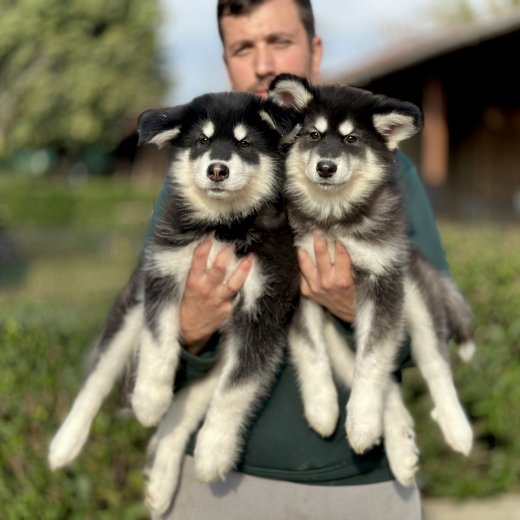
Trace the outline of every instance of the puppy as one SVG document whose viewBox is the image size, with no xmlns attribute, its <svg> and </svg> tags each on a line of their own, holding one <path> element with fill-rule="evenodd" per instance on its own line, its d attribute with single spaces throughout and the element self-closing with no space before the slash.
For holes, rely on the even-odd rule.
<svg viewBox="0 0 520 520">
<path fill-rule="evenodd" d="M 396 366 L 398 350 L 408 330 L 412 340 L 412 354 L 429 388 L 435 407 L 432 415 L 437 420 L 448 443 L 455 450 L 468 455 L 472 444 L 472 431 L 457 396 L 450 369 L 447 343 L 451 332 L 459 343 L 461 355 L 469 359 L 474 351 L 471 311 L 451 278 L 433 268 L 410 243 L 406 233 L 406 222 L 401 192 L 396 177 L 394 152 L 400 142 L 419 131 L 422 124 L 421 112 L 415 105 L 352 87 L 333 85 L 311 87 L 304 79 L 291 75 L 279 75 L 271 84 L 269 97 L 280 106 L 298 111 L 305 117 L 286 159 L 286 192 L 289 220 L 296 237 L 296 244 L 314 258 L 313 233 L 317 230 L 328 239 L 330 255 L 334 255 L 334 241 L 342 242 L 351 256 L 357 293 L 356 342 L 355 370 L 352 362 L 343 359 L 345 369 L 338 374 L 353 389 L 347 407 L 346 431 L 352 448 L 360 454 L 377 444 L 390 425 L 385 418 L 385 404 L 390 395 L 393 403 L 401 400 L 390 377 Z M 293 360 L 298 368 L 307 418 L 318 431 L 323 423 L 332 424 L 338 418 L 333 403 L 323 406 L 330 396 L 316 390 L 323 385 L 319 375 L 328 372 L 326 348 L 330 357 L 337 360 L 343 340 L 337 337 L 319 305 L 303 298 L 290 333 Z M 318 328 L 328 331 L 329 337 L 322 341 L 308 342 L 309 332 Z M 413 425 L 402 402 L 397 407 L 403 424 Z M 318 352 L 297 347 L 312 344 L 323 347 Z M 414 466 L 411 462 L 404 478 L 409 480 Z M 412 460 L 415 446 L 412 442 L 409 453 Z"/>
<path fill-rule="evenodd" d="M 236 305 L 230 321 L 222 332 L 222 358 L 217 365 L 218 374 L 201 398 L 204 403 L 196 421 L 202 419 L 204 410 L 209 407 L 204 425 L 199 433 L 196 452 L 197 474 L 202 481 L 210 481 L 225 475 L 235 464 L 241 448 L 241 435 L 256 407 L 270 386 L 283 355 L 287 328 L 298 297 L 298 273 L 292 232 L 286 220 L 281 198 L 283 183 L 283 159 L 279 147 L 280 137 L 294 126 L 289 112 L 269 100 L 263 101 L 252 95 L 239 93 L 222 93 L 201 96 L 183 106 L 145 111 L 138 120 L 140 142 L 172 147 L 168 173 L 169 193 L 137 268 L 111 310 L 97 347 L 97 360 L 64 423 L 51 443 L 49 457 L 51 468 L 58 468 L 72 461 L 80 452 L 87 438 L 92 421 L 128 360 L 137 352 L 137 366 L 131 403 L 138 420 L 147 427 L 158 423 L 170 405 L 174 378 L 181 350 L 179 334 L 179 309 L 194 249 L 208 238 L 212 243 L 208 265 L 225 245 L 230 245 L 235 252 L 227 270 L 227 278 L 233 273 L 239 261 L 247 255 L 255 255 L 254 264 L 241 290 L 236 295 Z"/>
</svg>

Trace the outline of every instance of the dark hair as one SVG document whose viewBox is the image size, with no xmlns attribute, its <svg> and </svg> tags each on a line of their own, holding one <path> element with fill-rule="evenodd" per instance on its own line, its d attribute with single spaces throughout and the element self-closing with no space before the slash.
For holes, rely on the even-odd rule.
<svg viewBox="0 0 520 520">
<path fill-rule="evenodd" d="M 224 41 L 221 25 L 221 20 L 223 16 L 238 16 L 249 13 L 262 4 L 266 0 L 218 0 L 217 13 L 219 35 L 223 43 Z M 297 7 L 304 27 L 308 37 L 311 42 L 315 34 L 315 30 L 314 17 L 311 2 L 311 0 L 293 0 Z"/>
</svg>

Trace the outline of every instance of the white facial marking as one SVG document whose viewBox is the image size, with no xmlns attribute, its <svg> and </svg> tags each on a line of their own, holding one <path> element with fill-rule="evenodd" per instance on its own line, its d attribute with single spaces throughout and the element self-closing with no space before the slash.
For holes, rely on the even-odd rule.
<svg viewBox="0 0 520 520">
<path fill-rule="evenodd" d="M 210 121 L 206 121 L 202 126 L 202 131 L 204 135 L 208 138 L 210 138 L 213 136 L 215 129 L 214 124 Z"/>
<path fill-rule="evenodd" d="M 162 148 L 167 142 L 175 138 L 180 132 L 180 126 L 161 132 L 154 136 L 149 142 L 151 144 L 155 144 L 158 148 Z"/>
<path fill-rule="evenodd" d="M 276 130 L 277 128 L 273 120 L 269 114 L 265 111 L 260 109 L 259 114 L 262 120 L 264 120 L 270 126 L 274 129 Z"/>
<path fill-rule="evenodd" d="M 340 135 L 345 136 L 349 135 L 350 134 L 354 131 L 354 126 L 353 122 L 347 119 L 343 123 L 342 122 L 338 128 Z"/>
<path fill-rule="evenodd" d="M 276 168 L 270 157 L 261 155 L 259 163 L 255 164 L 244 160 L 236 154 L 232 154 L 230 160 L 218 160 L 229 168 L 229 177 L 217 183 L 208 178 L 207 173 L 208 166 L 219 158 L 211 158 L 209 151 L 192 161 L 189 156 L 189 150 L 185 150 L 178 155 L 176 160 L 171 164 L 169 174 L 183 194 L 188 199 L 198 218 L 212 221 L 251 212 L 259 203 L 271 196 L 276 185 Z"/>
<path fill-rule="evenodd" d="M 314 124 L 314 127 L 322 134 L 326 132 L 328 128 L 328 123 L 326 119 L 321 116 L 316 119 L 316 120 Z"/>
<path fill-rule="evenodd" d="M 242 141 L 247 136 L 248 132 L 246 127 L 242 124 L 238 124 L 233 130 L 234 136 L 237 141 Z"/>
</svg>

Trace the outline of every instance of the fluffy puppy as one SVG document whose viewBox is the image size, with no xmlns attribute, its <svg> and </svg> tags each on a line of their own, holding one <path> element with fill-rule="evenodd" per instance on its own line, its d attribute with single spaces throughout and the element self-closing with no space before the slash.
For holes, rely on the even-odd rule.
<svg viewBox="0 0 520 520">
<path fill-rule="evenodd" d="M 186 105 L 146 111 L 139 117 L 140 142 L 171 147 L 168 175 L 169 192 L 137 268 L 110 312 L 97 347 L 96 361 L 69 414 L 50 445 L 49 462 L 54 469 L 67 464 L 79 454 L 87 438 L 91 424 L 103 401 L 130 358 L 136 353 L 137 366 L 131 403 L 138 420 L 146 426 L 157 424 L 169 407 L 180 353 L 179 309 L 194 249 L 204 241 L 211 240 L 212 247 L 208 260 L 210 265 L 224 246 L 231 246 L 234 253 L 228 267 L 227 280 L 232 275 L 239 261 L 247 255 L 254 255 L 255 261 L 246 281 L 236 296 L 236 305 L 230 321 L 222 332 L 222 357 L 217 385 L 202 397 L 210 408 L 198 437 L 196 456 L 198 477 L 206 482 L 224 476 L 235 464 L 241 448 L 243 431 L 256 406 L 268 389 L 282 359 L 288 326 L 298 293 L 298 274 L 292 232 L 287 222 L 281 201 L 283 182 L 283 158 L 279 149 L 280 136 L 293 127 L 290 113 L 269 100 L 263 101 L 252 95 L 239 93 L 202 95 Z"/>
<path fill-rule="evenodd" d="M 379 442 L 384 430 L 384 412 L 400 345 L 407 331 L 411 334 L 413 356 L 427 383 L 435 406 L 432 416 L 438 421 L 447 441 L 453 449 L 468 454 L 472 444 L 472 431 L 458 399 L 450 369 L 447 343 L 452 332 L 459 343 L 462 356 L 470 358 L 474 350 L 471 312 L 451 278 L 435 269 L 415 250 L 407 236 L 403 200 L 396 176 L 394 152 L 400 142 L 419 131 L 422 124 L 421 112 L 415 105 L 352 87 L 337 85 L 310 86 L 306 80 L 287 74 L 276 77 L 270 88 L 269 97 L 281 106 L 300 112 L 305 117 L 286 159 L 286 193 L 289 219 L 296 236 L 296 244 L 314 257 L 313 234 L 317 230 L 328 239 L 330 254 L 334 254 L 334 241 L 340 241 L 350 253 L 357 292 L 356 345 L 355 367 L 351 378 L 344 373 L 340 374 L 353 389 L 347 407 L 346 431 L 352 448 L 361 454 Z M 325 381 L 319 376 L 327 372 L 327 356 L 324 350 L 338 343 L 337 337 L 322 341 L 308 341 L 311 331 L 316 329 L 331 330 L 325 323 L 328 319 L 319 306 L 307 299 L 303 299 L 291 330 L 294 361 L 299 370 L 307 417 L 311 424 L 335 423 L 337 414 L 330 397 L 319 391 Z M 311 345 L 324 345 L 321 350 L 313 351 Z M 308 345 L 305 351 L 296 345 Z"/>
</svg>

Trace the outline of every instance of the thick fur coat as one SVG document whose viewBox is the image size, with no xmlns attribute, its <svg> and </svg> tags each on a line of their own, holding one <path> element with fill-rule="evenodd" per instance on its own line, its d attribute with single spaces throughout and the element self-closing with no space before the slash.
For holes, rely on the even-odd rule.
<svg viewBox="0 0 520 520">
<path fill-rule="evenodd" d="M 432 414 L 439 424 L 449 444 L 456 450 L 468 454 L 472 444 L 472 431 L 458 399 L 450 369 L 448 343 L 451 333 L 460 344 L 460 353 L 467 358 L 471 357 L 473 349 L 471 312 L 451 278 L 433 268 L 412 245 L 408 237 L 402 196 L 396 175 L 395 151 L 400 142 L 419 131 L 422 124 L 422 114 L 415 105 L 360 89 L 338 85 L 310 86 L 306 80 L 290 75 L 280 75 L 273 81 L 269 96 L 280 106 L 298 111 L 305 117 L 286 159 L 286 196 L 290 223 L 295 233 L 296 245 L 314 256 L 313 234 L 318 231 L 328 240 L 330 253 L 334 254 L 335 241 L 342 243 L 350 254 L 357 293 L 356 343 L 355 368 L 345 360 L 342 364 L 350 367 L 338 373 L 353 389 L 347 407 L 346 431 L 352 448 L 361 454 L 389 435 L 385 412 L 389 394 L 395 395 L 391 373 L 397 369 L 398 350 L 408 331 L 412 340 L 412 354 L 430 389 L 435 408 Z M 337 411 L 329 392 L 322 391 L 326 386 L 327 358 L 323 350 L 327 348 L 332 359 L 347 355 L 344 343 L 326 322 L 329 318 L 316 303 L 303 298 L 291 331 L 294 361 L 299 371 L 307 418 L 319 431 L 323 424 L 333 425 L 337 419 Z M 308 342 L 309 331 L 318 328 L 329 332 L 324 342 Z M 413 455 L 414 446 L 410 446 L 410 465 L 402 470 L 404 480 L 410 480 L 414 473 Z M 321 352 L 312 352 L 312 344 L 324 346 Z M 406 412 L 403 404 L 401 412 L 404 425 Z M 308 345 L 304 351 L 298 345 Z"/>
<path fill-rule="evenodd" d="M 110 312 L 97 347 L 97 360 L 64 423 L 51 443 L 49 460 L 53 469 L 65 465 L 77 456 L 85 442 L 92 422 L 103 401 L 131 357 L 135 356 L 137 366 L 131 403 L 138 420 L 148 426 L 157 424 L 169 408 L 181 349 L 179 309 L 194 249 L 204 241 L 212 241 L 209 265 L 224 246 L 231 246 L 234 252 L 227 271 L 228 278 L 241 259 L 252 254 L 255 260 L 242 289 L 238 292 L 232 317 L 222 332 L 222 353 L 211 388 L 204 394 L 197 421 L 202 419 L 204 410 L 208 410 L 204 424 L 198 436 L 196 459 L 199 479 L 209 481 L 224 476 L 235 464 L 241 449 L 243 432 L 256 407 L 268 390 L 284 355 L 288 327 L 298 296 L 298 273 L 292 231 L 287 222 L 281 198 L 283 186 L 283 159 L 279 146 L 280 137 L 294 126 L 289 113 L 269 100 L 263 101 L 251 95 L 238 93 L 206 94 L 183 106 L 150 110 L 142 114 L 139 120 L 140 142 L 172 147 L 168 173 L 169 192 L 137 268 Z"/>
</svg>

